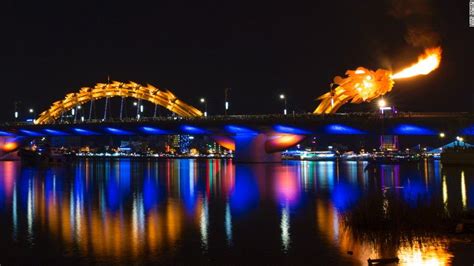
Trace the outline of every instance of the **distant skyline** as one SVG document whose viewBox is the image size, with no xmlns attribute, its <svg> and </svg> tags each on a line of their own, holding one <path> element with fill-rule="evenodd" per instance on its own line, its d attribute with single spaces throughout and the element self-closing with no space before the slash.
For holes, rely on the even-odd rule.
<svg viewBox="0 0 474 266">
<path fill-rule="evenodd" d="M 31 107 L 40 112 L 69 93 L 107 80 L 132 81 L 169 89 L 186 102 L 200 108 L 199 98 L 206 98 L 210 115 L 224 112 L 224 89 L 230 87 L 230 114 L 278 113 L 282 110 L 281 93 L 286 95 L 289 111 L 312 112 L 317 104 L 316 98 L 328 90 L 333 77 L 360 66 L 372 69 L 383 68 L 397 70 L 415 61 L 426 43 L 416 44 L 409 38 L 430 35 L 419 31 L 410 32 L 410 25 L 428 22 L 444 52 L 440 68 L 429 75 L 397 82 L 385 99 L 403 111 L 474 111 L 474 83 L 472 67 L 474 60 L 474 28 L 469 28 L 469 1 L 420 0 L 414 6 L 406 0 L 333 1 L 204 1 L 156 1 L 149 3 L 106 1 L 48 3 L 42 2 L 3 4 L 0 26 L 3 38 L 0 44 L 0 63 L 2 79 L 3 103 L 0 107 L 0 120 L 5 121 L 13 118 L 13 101 L 18 100 L 27 108 Z M 344 107 L 341 111 L 373 109 L 375 103 Z"/>
</svg>

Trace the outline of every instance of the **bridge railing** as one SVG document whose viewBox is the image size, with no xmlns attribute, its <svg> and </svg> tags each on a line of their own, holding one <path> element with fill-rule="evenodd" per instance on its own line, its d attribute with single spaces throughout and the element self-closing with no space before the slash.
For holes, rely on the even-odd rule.
<svg viewBox="0 0 474 266">
<path fill-rule="evenodd" d="M 352 113 L 343 113 L 316 115 L 309 113 L 291 114 L 287 115 L 279 114 L 247 115 L 219 115 L 203 117 L 182 117 L 178 116 L 142 117 L 138 119 L 134 118 L 110 118 L 106 120 L 100 119 L 90 119 L 82 121 L 80 120 L 73 121 L 65 120 L 62 121 L 58 120 L 51 124 L 59 125 L 76 124 L 90 124 L 113 123 L 161 122 L 178 121 L 220 121 L 224 122 L 231 121 L 235 122 L 242 121 L 286 121 L 297 120 L 320 121 L 330 120 L 336 118 L 340 120 L 362 119 L 381 119 L 404 118 L 474 118 L 474 113 L 461 112 L 455 113 L 447 113 L 435 112 L 431 113 L 413 112 L 399 112 L 395 114 L 386 114 L 382 115 L 377 112 L 354 112 Z M 32 122 L 7 122 L 0 125 L 3 126 L 11 126 L 32 125 Z"/>
</svg>

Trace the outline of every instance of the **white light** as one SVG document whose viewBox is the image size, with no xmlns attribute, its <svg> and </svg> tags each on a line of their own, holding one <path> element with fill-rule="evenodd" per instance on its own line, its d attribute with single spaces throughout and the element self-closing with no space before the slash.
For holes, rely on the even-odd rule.
<svg viewBox="0 0 474 266">
<path fill-rule="evenodd" d="M 445 137 L 445 133 L 443 132 L 442 131 L 439 135 L 439 137 L 444 138 Z"/>
<path fill-rule="evenodd" d="M 15 111 L 14 113 L 14 117 L 17 118 L 18 118 L 18 111 Z"/>
<path fill-rule="evenodd" d="M 142 105 L 140 105 L 140 112 L 143 112 L 144 110 L 144 106 Z"/>
<path fill-rule="evenodd" d="M 133 105 L 136 106 L 137 106 L 137 102 L 134 102 Z"/>
<path fill-rule="evenodd" d="M 29 111 L 29 113 L 33 113 L 34 111 L 34 110 L 30 108 Z"/>
<path fill-rule="evenodd" d="M 201 98 L 200 101 L 202 103 L 206 102 L 205 101 L 205 98 Z"/>
<path fill-rule="evenodd" d="M 81 121 L 84 122 L 84 116 L 81 116 Z"/>
<path fill-rule="evenodd" d="M 285 99 L 285 95 L 284 94 L 280 94 L 280 99 Z"/>
<path fill-rule="evenodd" d="M 137 114 L 137 120 L 140 119 L 140 114 Z"/>
<path fill-rule="evenodd" d="M 205 111 L 204 114 L 205 117 L 207 117 L 207 111 Z"/>
<path fill-rule="evenodd" d="M 75 109 L 73 109 L 75 108 L 71 109 L 71 114 L 74 115 L 75 113 Z"/>
<path fill-rule="evenodd" d="M 78 107 L 77 105 L 77 109 L 80 109 L 83 108 L 79 105 Z"/>
<path fill-rule="evenodd" d="M 225 110 L 228 110 L 229 108 L 229 103 L 227 100 L 225 103 Z"/>
<path fill-rule="evenodd" d="M 284 109 L 284 115 L 287 115 L 287 109 Z"/>
<path fill-rule="evenodd" d="M 378 106 L 381 108 L 385 107 L 386 105 L 386 101 L 384 99 L 380 99 L 378 102 Z"/>
</svg>

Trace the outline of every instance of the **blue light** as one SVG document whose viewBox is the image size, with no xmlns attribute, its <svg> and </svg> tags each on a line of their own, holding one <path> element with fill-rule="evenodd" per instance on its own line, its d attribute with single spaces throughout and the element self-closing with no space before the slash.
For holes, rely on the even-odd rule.
<svg viewBox="0 0 474 266">
<path fill-rule="evenodd" d="M 21 132 L 29 136 L 42 136 L 45 135 L 37 132 L 36 132 L 28 130 L 20 129 Z"/>
<path fill-rule="evenodd" d="M 141 130 L 144 132 L 149 134 L 164 135 L 170 134 L 169 131 L 160 129 L 158 128 L 143 126 L 145 127 L 141 127 Z"/>
<path fill-rule="evenodd" d="M 80 135 L 84 135 L 88 136 L 95 135 L 100 135 L 97 133 L 89 130 L 78 128 L 74 128 L 73 130 Z"/>
<path fill-rule="evenodd" d="M 197 127 L 187 125 L 183 125 L 182 127 L 181 125 L 181 130 L 185 132 L 185 133 L 194 134 L 205 134 L 209 132 L 205 130 Z"/>
<path fill-rule="evenodd" d="M 474 135 L 474 125 L 470 125 L 472 126 L 467 127 L 462 130 L 461 131 L 461 135 L 465 135 L 472 136 Z"/>
<path fill-rule="evenodd" d="M 233 125 L 227 125 L 226 127 L 225 125 L 225 130 L 229 132 L 229 133 L 238 134 L 257 134 L 257 131 L 251 129 L 246 127 L 237 126 Z"/>
<path fill-rule="evenodd" d="M 325 131 L 327 134 L 344 135 L 362 135 L 367 133 L 363 131 L 352 127 L 340 124 L 330 124 L 325 127 Z"/>
<path fill-rule="evenodd" d="M 52 135 L 57 136 L 64 136 L 69 134 L 66 133 L 61 131 L 50 129 L 44 129 L 45 132 L 48 132 L 46 133 Z"/>
<path fill-rule="evenodd" d="M 106 130 L 111 133 L 115 135 L 132 135 L 132 132 L 131 132 L 124 130 L 110 127 L 106 127 Z"/>
<path fill-rule="evenodd" d="M 273 128 L 276 132 L 281 133 L 293 134 L 297 134 L 302 135 L 308 134 L 312 133 L 308 131 L 303 129 L 292 127 L 281 125 L 275 125 Z"/>
<path fill-rule="evenodd" d="M 433 130 L 428 128 L 410 124 L 400 124 L 393 129 L 393 133 L 397 135 L 438 135 L 436 134 L 438 133 Z"/>
<path fill-rule="evenodd" d="M 14 136 L 15 134 L 8 132 L 4 131 L 0 131 L 0 136 Z"/>
</svg>

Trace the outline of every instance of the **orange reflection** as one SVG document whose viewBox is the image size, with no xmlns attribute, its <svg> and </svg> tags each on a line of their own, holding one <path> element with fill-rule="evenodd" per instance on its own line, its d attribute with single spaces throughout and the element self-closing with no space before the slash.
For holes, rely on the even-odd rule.
<svg viewBox="0 0 474 266">
<path fill-rule="evenodd" d="M 316 217 L 318 229 L 325 238 L 335 246 L 340 249 L 341 255 L 358 261 L 361 265 L 366 264 L 368 259 L 399 257 L 400 261 L 400 265 L 449 265 L 453 257 L 447 248 L 449 244 L 448 239 L 441 237 L 414 237 L 410 240 L 406 239 L 399 239 L 399 245 L 387 245 L 385 237 L 381 235 L 379 240 L 377 236 L 373 237 L 356 236 L 350 227 L 344 225 L 340 215 L 334 206 L 329 202 L 325 202 L 322 200 L 316 200 Z M 350 250 L 354 254 L 351 256 L 347 254 Z"/>
</svg>

